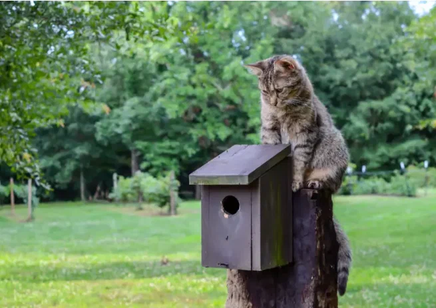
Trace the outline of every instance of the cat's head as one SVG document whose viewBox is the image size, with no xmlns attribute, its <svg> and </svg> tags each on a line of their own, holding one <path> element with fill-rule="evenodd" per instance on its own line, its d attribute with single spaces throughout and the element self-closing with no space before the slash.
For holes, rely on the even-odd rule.
<svg viewBox="0 0 436 308">
<path fill-rule="evenodd" d="M 273 106 L 282 107 L 301 104 L 303 100 L 300 96 L 303 94 L 307 94 L 307 91 L 311 91 L 311 84 L 307 77 L 304 69 L 302 65 L 292 57 L 287 55 L 279 55 L 251 64 L 245 65 L 249 70 L 250 72 L 258 77 L 258 86 L 261 92 L 261 97 L 264 102 Z"/>
</svg>

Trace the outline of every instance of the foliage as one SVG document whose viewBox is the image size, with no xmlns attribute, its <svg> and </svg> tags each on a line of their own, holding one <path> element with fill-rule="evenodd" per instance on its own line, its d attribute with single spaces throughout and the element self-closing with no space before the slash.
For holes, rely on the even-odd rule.
<svg viewBox="0 0 436 308">
<path fill-rule="evenodd" d="M 7 186 L 3 186 L 0 182 L 0 203 L 1 205 L 4 201 L 5 203 L 6 198 L 8 197 L 10 192 L 9 192 L 8 188 L 10 187 Z"/>
<path fill-rule="evenodd" d="M 122 176 L 119 176 L 117 182 L 117 187 L 113 189 L 113 190 L 109 196 L 111 198 L 117 201 L 118 202 L 131 202 L 139 200 L 135 197 L 135 192 L 133 191 L 132 186 L 131 184 L 132 180 L 131 178 L 126 178 Z"/>
<path fill-rule="evenodd" d="M 176 191 L 176 196 L 180 183 L 176 180 L 171 181 L 170 174 L 156 178 L 149 174 L 138 171 L 133 178 L 129 178 L 119 177 L 117 188 L 113 190 L 110 196 L 112 198 L 119 202 L 138 202 L 138 201 L 142 195 L 142 200 L 146 203 L 153 204 L 161 208 L 170 205 L 170 190 Z M 178 199 L 177 205 L 180 201 Z"/>
<path fill-rule="evenodd" d="M 94 44 L 106 43 L 116 49 L 123 40 L 153 39 L 157 37 L 163 38 L 171 29 L 173 24 L 166 12 L 165 5 L 115 2 L 111 3 L 19 2 L 5 2 L 0 7 L 0 69 L 2 73 L 0 80 L 0 161 L 5 162 L 21 175 L 31 176 L 38 183 L 40 179 L 40 171 L 36 159 L 36 151 L 30 144 L 36 128 L 55 123 L 62 125 L 61 117 L 67 113 L 67 105 L 71 103 L 80 103 L 85 105 L 90 102 L 86 95 L 82 95 L 84 88 L 95 88 L 95 84 L 102 82 L 100 74 L 94 64 L 91 51 Z"/>
<path fill-rule="evenodd" d="M 373 170 L 393 170 L 401 161 L 408 165 L 430 161 L 430 165 L 436 164 L 436 113 L 435 94 L 436 74 L 430 68 L 436 65 L 434 25 L 436 8 L 424 17 L 417 17 L 406 2 L 383 3 L 375 2 L 331 3 L 289 2 L 172 2 L 150 3 L 73 3 L 55 2 L 49 6 L 44 3 L 10 3 L 1 7 L 0 46 L 0 66 L 7 71 L 0 86 L 1 120 L 0 129 L 9 126 L 16 134 L 5 130 L 0 136 L 0 152 L 8 143 L 8 159 L 0 158 L 10 164 L 30 164 L 46 173 L 47 180 L 58 190 L 68 190 L 67 199 L 72 199 L 77 195 L 80 169 L 84 172 L 87 191 L 98 186 L 110 191 L 112 173 L 131 175 L 138 169 L 157 178 L 171 170 L 178 174 L 183 190 L 188 190 L 188 173 L 233 145 L 258 143 L 260 123 L 259 95 L 254 77 L 247 73 L 242 64 L 256 61 L 272 54 L 292 54 L 303 63 L 314 85 L 316 93 L 328 108 L 347 141 L 352 159 L 359 166 L 364 165 Z M 8 95 L 25 105 L 7 104 L 4 95 Z M 35 128 L 41 126 L 32 147 L 28 147 Z M 36 149 L 41 157 L 41 165 L 35 165 Z M 21 50 L 17 54 L 10 48 L 12 44 Z M 2 106 L 22 106 L 15 111 Z M 38 27 L 34 28 L 30 20 L 31 16 Z M 17 66 L 6 65 L 15 61 Z"/>
<path fill-rule="evenodd" d="M 104 110 L 98 107 L 87 111 L 78 105 L 73 105 L 69 107 L 69 113 L 64 119 L 61 127 L 54 126 L 45 128 L 38 129 L 33 144 L 39 150 L 40 160 L 40 166 L 52 186 L 57 190 L 69 190 L 73 192 L 78 192 L 80 183 L 80 172 L 83 172 L 85 183 L 85 190 L 90 191 L 91 187 L 102 186 L 106 189 L 111 186 L 111 174 L 117 169 L 114 165 L 117 161 L 119 152 L 108 147 L 98 142 L 96 138 L 96 123 L 101 119 L 104 114 Z"/>
<path fill-rule="evenodd" d="M 22 200 L 22 202 L 26 205 L 27 205 L 28 199 L 28 187 L 29 186 L 25 185 L 14 184 L 13 188 L 15 197 L 16 204 L 18 200 Z M 0 201 L 6 201 L 6 199 L 10 197 L 10 184 L 4 186 L 0 184 Z M 34 184 L 33 186 L 32 184 L 32 207 L 35 208 L 39 203 L 40 199 L 37 194 L 37 189 Z"/>
<path fill-rule="evenodd" d="M 411 165 L 412 166 L 408 166 L 407 170 L 407 174 L 410 181 L 414 183 L 417 187 L 421 188 L 428 187 L 436 187 L 436 168 L 432 167 L 428 168 L 427 172 L 424 168 Z"/>
<path fill-rule="evenodd" d="M 338 193 L 342 195 L 382 195 L 405 196 L 411 197 L 416 196 L 418 187 L 414 181 L 409 179 L 409 174 L 401 175 L 397 173 L 387 180 L 380 177 L 363 177 L 359 178 L 356 176 L 346 176 L 344 180 L 341 188 Z"/>
<path fill-rule="evenodd" d="M 39 222 L 26 225 L 10 220 L 9 209 L 0 209 L 0 303 L 2 307 L 28 307 L 33 305 L 50 308 L 66 304 L 73 307 L 117 307 L 122 306 L 167 308 L 172 307 L 209 308 L 225 306 L 226 294 L 226 272 L 221 269 L 206 269 L 201 266 L 200 202 L 186 202 L 181 205 L 181 215 L 175 217 L 143 216 L 145 211 L 137 212 L 132 209 L 116 207 L 111 204 L 68 203 L 41 204 L 38 211 Z M 348 235 L 353 249 L 353 266 L 350 277 L 348 295 L 339 298 L 339 305 L 344 308 L 431 307 L 436 301 L 434 273 L 436 269 L 433 246 L 436 238 L 434 223 L 436 200 L 434 194 L 414 199 L 407 198 L 368 196 L 335 197 L 335 214 Z M 16 208 L 18 222 L 28 214 L 23 205 Z M 160 264 L 164 255 L 169 261 L 165 267 Z"/>
</svg>

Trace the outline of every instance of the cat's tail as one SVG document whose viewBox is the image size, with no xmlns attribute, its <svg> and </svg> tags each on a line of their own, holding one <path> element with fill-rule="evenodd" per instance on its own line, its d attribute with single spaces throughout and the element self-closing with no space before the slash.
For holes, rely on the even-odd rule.
<svg viewBox="0 0 436 308">
<path fill-rule="evenodd" d="M 338 253 L 337 274 L 337 281 L 338 291 L 341 296 L 345 294 L 347 286 L 348 279 L 349 273 L 351 267 L 352 259 L 352 255 L 351 250 L 348 239 L 345 233 L 335 218 L 334 219 L 334 224 L 336 235 L 337 241 L 339 245 Z"/>
</svg>

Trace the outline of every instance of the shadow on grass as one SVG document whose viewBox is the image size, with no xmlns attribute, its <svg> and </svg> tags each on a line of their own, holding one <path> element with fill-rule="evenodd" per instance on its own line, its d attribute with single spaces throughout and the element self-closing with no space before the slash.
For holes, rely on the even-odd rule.
<svg viewBox="0 0 436 308">
<path fill-rule="evenodd" d="M 3 270 L 0 276 L 0 280 L 9 280 L 33 282 L 65 281 L 82 280 L 88 281 L 93 280 L 135 279 L 173 276 L 178 275 L 186 276 L 199 275 L 203 276 L 206 270 L 201 266 L 201 262 L 196 260 L 188 261 L 170 261 L 164 266 L 161 261 L 147 262 L 116 262 L 96 264 L 83 263 L 69 264 L 68 263 L 55 265 L 51 264 L 42 265 L 22 266 L 17 265 Z M 220 275 L 220 271 L 214 271 L 213 275 Z M 227 272 L 221 270 L 223 276 Z"/>
</svg>

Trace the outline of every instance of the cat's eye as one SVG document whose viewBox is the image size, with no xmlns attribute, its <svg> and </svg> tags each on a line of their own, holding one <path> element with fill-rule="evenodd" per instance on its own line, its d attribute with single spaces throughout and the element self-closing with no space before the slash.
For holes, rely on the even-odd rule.
<svg viewBox="0 0 436 308">
<path fill-rule="evenodd" d="M 279 93 L 283 93 L 285 90 L 285 88 L 280 88 L 282 89 L 276 89 L 276 92 Z"/>
<path fill-rule="evenodd" d="M 261 93 L 264 95 L 268 95 L 268 92 L 264 90 L 261 90 Z"/>
</svg>

